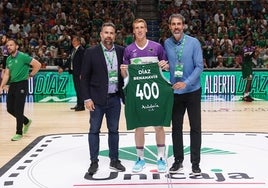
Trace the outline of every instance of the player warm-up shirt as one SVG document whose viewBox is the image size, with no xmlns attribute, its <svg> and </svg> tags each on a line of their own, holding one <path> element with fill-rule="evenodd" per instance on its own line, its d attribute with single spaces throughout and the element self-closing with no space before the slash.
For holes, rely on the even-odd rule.
<svg viewBox="0 0 268 188">
<path fill-rule="evenodd" d="M 170 83 L 166 80 L 161 71 L 157 63 L 149 63 L 147 64 L 130 64 L 128 67 L 128 75 L 127 80 L 124 87 L 125 99 L 125 113 L 127 126 L 127 130 L 134 129 L 138 127 L 157 126 L 170 126 L 172 112 L 173 100 L 173 90 Z"/>
</svg>

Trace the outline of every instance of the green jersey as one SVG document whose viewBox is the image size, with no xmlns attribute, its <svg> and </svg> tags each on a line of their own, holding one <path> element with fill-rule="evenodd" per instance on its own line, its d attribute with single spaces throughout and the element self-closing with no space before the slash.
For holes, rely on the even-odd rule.
<svg viewBox="0 0 268 188">
<path fill-rule="evenodd" d="M 27 80 L 29 75 L 30 63 L 32 61 L 32 57 L 31 57 L 27 54 L 20 52 L 19 51 L 15 57 L 11 56 L 8 57 L 6 63 L 6 68 L 9 69 L 10 73 L 10 76 L 9 83 L 17 82 L 25 80 Z"/>
<path fill-rule="evenodd" d="M 171 118 L 172 114 L 173 100 L 173 90 L 170 83 L 166 80 L 161 71 L 157 63 L 150 63 L 148 64 L 130 64 L 128 67 L 128 76 L 124 87 L 125 101 L 125 114 L 126 118 L 127 130 L 131 130 L 139 127 L 158 126 L 163 126 L 167 127 L 170 126 Z"/>
</svg>

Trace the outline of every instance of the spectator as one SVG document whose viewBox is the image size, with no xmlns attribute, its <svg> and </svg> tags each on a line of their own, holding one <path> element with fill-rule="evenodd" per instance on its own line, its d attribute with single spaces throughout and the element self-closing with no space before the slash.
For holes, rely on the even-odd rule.
<svg viewBox="0 0 268 188">
<path fill-rule="evenodd" d="M 234 2 L 234 6 L 232 10 L 232 15 L 235 19 L 236 18 L 240 15 L 243 15 L 244 14 L 244 10 L 240 7 L 240 3 L 238 2 Z"/>
<path fill-rule="evenodd" d="M 66 12 L 63 12 L 61 8 L 58 8 L 57 11 L 56 16 L 56 20 L 58 20 L 63 23 L 66 23 L 67 19 L 65 13 Z"/>
<path fill-rule="evenodd" d="M 58 37 L 58 33 L 57 35 L 56 30 L 52 28 L 48 34 L 47 34 L 45 39 L 45 43 L 47 47 L 50 51 L 51 55 L 52 58 L 56 58 L 57 57 L 58 49 L 58 43 L 57 43 L 59 35 Z"/>
<path fill-rule="evenodd" d="M 230 68 L 234 66 L 234 64 L 235 54 L 233 52 L 231 47 L 229 47 L 228 49 L 227 47 L 227 51 L 226 49 L 223 55 L 224 63 L 224 65 L 225 67 Z"/>
<path fill-rule="evenodd" d="M 207 65 L 207 68 L 212 68 L 213 66 L 213 51 L 214 53 L 213 49 L 214 45 L 213 39 L 211 35 L 207 35 L 207 37 L 205 41 L 203 47 L 202 45 L 203 50 L 203 54 L 205 61 Z"/>
<path fill-rule="evenodd" d="M 57 20 L 56 18 L 56 25 L 51 28 L 57 31 L 55 32 L 59 35 L 61 35 L 62 34 L 64 29 L 65 29 L 65 27 L 61 22 L 61 20 Z"/>
<path fill-rule="evenodd" d="M 53 59 L 58 56 L 57 52 L 58 46 L 46 41 L 47 36 L 50 35 L 50 28 L 56 27 L 58 33 L 62 32 L 56 25 L 56 19 L 64 28 L 68 28 L 67 32 L 71 36 L 77 30 L 81 31 L 80 37 L 85 39 L 85 41 L 89 41 L 89 36 L 96 38 L 99 42 L 99 28 L 104 19 L 119 19 L 119 22 L 115 22 L 117 30 L 123 31 L 127 29 L 122 20 L 128 8 L 135 15 L 135 1 L 104 1 L 98 0 L 96 4 L 91 0 L 86 3 L 78 3 L 78 1 L 51 1 L 46 0 L 36 1 L 20 1 L 14 4 L 15 1 L 4 0 L 0 2 L 0 34 L 8 34 L 11 38 L 20 37 L 19 41 L 27 40 L 11 32 L 13 31 L 8 29 L 13 19 L 16 19 L 18 24 L 26 30 L 23 36 L 32 32 L 37 33 L 37 40 L 42 37 L 46 42 L 49 50 L 53 45 Z M 251 4 L 251 1 L 234 1 L 233 7 L 229 1 L 180 1 L 181 5 L 177 8 L 174 4 L 174 1 L 166 1 L 162 0 L 158 3 L 161 7 L 161 26 L 167 24 L 167 18 L 174 12 L 190 12 L 189 18 L 185 25 L 185 32 L 193 37 L 197 35 L 198 30 L 203 38 L 208 34 L 214 35 L 218 30 L 218 23 L 224 24 L 225 27 L 224 32 L 220 32 L 218 38 L 221 40 L 226 33 L 229 39 L 233 41 L 235 33 L 240 36 L 241 40 L 245 41 L 249 37 L 251 37 L 252 42 L 260 47 L 265 48 L 265 44 L 260 37 L 263 35 L 264 39 L 268 38 L 267 13 L 268 2 L 258 0 Z M 163 38 L 167 38 L 170 34 L 167 27 L 161 28 L 160 39 L 164 34 Z M 220 18 L 218 10 L 220 10 L 220 15 L 224 15 L 224 21 L 218 22 Z M 96 30 L 93 30 L 93 24 L 97 23 Z M 233 49 L 236 53 L 236 45 L 233 43 Z M 112 5 L 116 7 L 115 11 L 111 10 Z M 218 17 L 215 23 L 214 16 Z M 213 47 L 217 48 L 216 43 Z M 235 15 L 232 15 L 234 9 Z M 65 12 L 69 12 L 68 16 Z M 24 48 L 23 44 L 20 48 Z M 98 14 L 98 19 L 95 18 Z M 244 46 L 244 43 L 240 45 Z M 259 10 L 257 11 L 256 6 Z"/>
<path fill-rule="evenodd" d="M 31 30 L 31 25 L 27 22 L 28 21 L 24 19 L 23 22 L 22 26 L 21 24 L 23 32 L 29 34 L 29 33 Z"/>
<path fill-rule="evenodd" d="M 66 52 L 70 50 L 71 46 L 71 37 L 66 30 L 63 30 L 61 35 L 59 37 L 57 43 L 58 43 L 57 46 L 59 47 L 59 51 L 62 52 Z"/>
<path fill-rule="evenodd" d="M 220 23 L 225 21 L 225 15 L 223 14 L 221 9 L 218 9 L 216 13 L 215 15 L 214 13 L 214 21 L 217 25 L 218 27 L 220 24 Z"/>
<path fill-rule="evenodd" d="M 241 68 L 242 60 L 241 56 L 240 55 L 236 55 L 234 60 L 234 64 L 232 68 Z"/>
<path fill-rule="evenodd" d="M 264 55 L 262 56 L 263 64 L 265 68 L 268 68 L 268 48 L 267 48 L 263 51 L 265 51 Z"/>
<path fill-rule="evenodd" d="M 6 61 L 9 54 L 8 55 L 8 50 L 6 44 L 8 40 L 8 36 L 6 35 L 2 35 L 1 40 L 1 56 L 3 56 L 2 63 L 1 69 L 2 67 L 1 75 L 1 79 L 3 76 L 5 71 L 6 65 Z"/>
<path fill-rule="evenodd" d="M 20 24 L 18 24 L 16 18 L 15 18 L 11 20 L 13 21 L 12 22 L 9 26 L 10 31 L 11 30 L 13 35 L 16 35 L 20 30 Z"/>
<path fill-rule="evenodd" d="M 216 62 L 217 64 L 216 69 L 222 69 L 226 68 L 224 65 L 224 60 L 222 56 L 220 54 L 218 57 L 217 55 Z"/>
</svg>

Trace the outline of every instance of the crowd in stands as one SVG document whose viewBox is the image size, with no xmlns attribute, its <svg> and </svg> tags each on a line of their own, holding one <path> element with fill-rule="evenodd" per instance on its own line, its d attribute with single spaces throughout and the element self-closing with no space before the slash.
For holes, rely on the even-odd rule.
<svg viewBox="0 0 268 188">
<path fill-rule="evenodd" d="M 173 1 L 165 0 L 159 0 L 159 10 L 161 18 L 160 31 L 160 42 L 162 42 L 170 35 L 168 27 L 168 18 L 171 13 L 180 13 L 186 18 L 186 24 L 185 33 L 193 36 L 199 39 L 203 49 L 204 65 L 207 68 L 240 68 L 242 63 L 243 49 L 247 47 L 247 43 L 257 48 L 260 52 L 260 56 L 254 62 L 254 66 L 260 68 L 268 68 L 268 0 L 246 0 L 242 1 L 236 0 L 206 0 L 202 1 L 192 0 L 177 0 Z"/>
<path fill-rule="evenodd" d="M 72 35 L 77 35 L 81 37 L 83 46 L 87 48 L 95 45 L 100 41 L 99 36 L 100 28 L 103 22 L 111 21 L 116 24 L 117 30 L 116 43 L 125 46 L 129 44 L 133 41 L 132 28 L 132 23 L 136 16 L 137 0 L 25 0 L 0 0 L 0 35 L 6 35 L 17 40 L 20 46 L 20 50 L 28 53 L 39 60 L 49 65 L 56 65 L 57 58 L 61 58 L 63 53 L 69 53 L 71 48 L 71 39 Z M 203 48 L 204 64 L 205 68 L 240 68 L 242 62 L 243 48 L 248 40 L 262 52 L 256 61 L 255 66 L 261 68 L 268 67 L 268 0 L 255 0 L 247 1 L 227 0 L 223 1 L 215 0 L 206 0 L 202 1 L 194 0 L 159 0 L 158 5 L 158 9 L 160 17 L 160 37 L 158 42 L 162 43 L 170 35 L 168 27 L 168 17 L 173 13 L 181 13 L 186 19 L 186 25 L 185 32 L 190 35 L 197 37 L 200 41 Z"/>
<path fill-rule="evenodd" d="M 131 43 L 133 41 L 132 32 L 132 23 L 135 18 L 136 2 L 132 0 L 54 0 L 0 0 L 0 35 L 6 35 L 10 38 L 14 38 L 19 42 L 20 50 L 29 54 L 40 61 L 49 65 L 55 65 L 64 52 L 69 54 L 71 49 L 71 39 L 72 35 L 77 35 L 81 37 L 82 45 L 87 48 L 96 44 L 100 41 L 99 34 L 103 22 L 112 21 L 117 26 L 117 36 L 116 43 L 124 46 Z"/>
</svg>

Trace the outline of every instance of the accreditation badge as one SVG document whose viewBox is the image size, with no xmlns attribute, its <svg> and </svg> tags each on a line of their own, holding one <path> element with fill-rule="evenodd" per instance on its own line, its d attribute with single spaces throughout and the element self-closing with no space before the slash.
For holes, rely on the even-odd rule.
<svg viewBox="0 0 268 188">
<path fill-rule="evenodd" d="M 109 75 L 108 73 L 109 79 L 109 83 L 114 84 L 118 83 L 118 78 L 117 71 L 113 70 L 109 71 Z"/>
<path fill-rule="evenodd" d="M 177 65 L 176 63 L 175 70 L 175 77 L 180 78 L 183 76 L 183 64 L 179 62 L 178 63 Z"/>
</svg>

